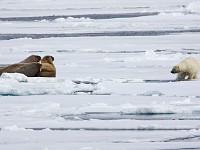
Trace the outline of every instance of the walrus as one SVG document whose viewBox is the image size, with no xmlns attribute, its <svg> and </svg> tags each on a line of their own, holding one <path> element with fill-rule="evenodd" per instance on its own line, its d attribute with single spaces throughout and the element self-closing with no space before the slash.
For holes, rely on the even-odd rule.
<svg viewBox="0 0 200 150">
<path fill-rule="evenodd" d="M 0 70 L 2 70 L 4 67 L 5 66 L 0 66 Z"/>
<path fill-rule="evenodd" d="M 20 63 L 25 63 L 38 62 L 41 60 L 41 57 L 37 55 L 31 55 L 29 56 L 25 59 L 23 61 L 17 62 Z M 12 65 L 10 64 L 5 64 L 1 66 L 0 65 L 0 70 L 1 70 L 6 67 Z"/>
<path fill-rule="evenodd" d="M 37 55 L 30 55 L 30 56 L 23 60 L 24 61 L 18 62 L 21 63 L 25 63 L 38 62 L 41 60 L 41 57 Z"/>
<path fill-rule="evenodd" d="M 41 60 L 40 62 L 42 66 L 40 71 L 38 75 L 40 77 L 56 77 L 56 69 L 53 63 L 54 59 L 54 57 L 52 56 L 47 56 L 49 55 L 45 56 L 41 59 Z"/>
<path fill-rule="evenodd" d="M 42 65 L 40 63 L 36 62 L 33 62 L 29 63 L 18 63 L 7 66 L 2 69 L 0 69 L 0 75 L 5 72 L 8 73 L 20 73 L 26 75 L 28 77 L 36 77 L 37 73 L 38 75 L 40 71 Z"/>
</svg>

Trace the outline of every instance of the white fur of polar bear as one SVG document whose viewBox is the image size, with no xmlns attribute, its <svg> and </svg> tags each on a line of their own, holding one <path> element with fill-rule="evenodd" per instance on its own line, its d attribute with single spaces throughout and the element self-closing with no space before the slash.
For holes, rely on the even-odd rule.
<svg viewBox="0 0 200 150">
<path fill-rule="evenodd" d="M 171 73 L 178 73 L 177 79 L 175 80 L 181 81 L 186 79 L 188 80 L 197 79 L 198 77 L 198 73 L 200 69 L 200 64 L 198 60 L 196 58 L 192 57 L 188 57 L 186 58 L 178 64 L 173 67 L 171 71 Z"/>
</svg>

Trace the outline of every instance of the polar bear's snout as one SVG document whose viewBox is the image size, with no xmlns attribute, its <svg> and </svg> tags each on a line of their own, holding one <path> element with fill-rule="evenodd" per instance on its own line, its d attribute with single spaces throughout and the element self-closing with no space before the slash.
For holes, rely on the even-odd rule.
<svg viewBox="0 0 200 150">
<path fill-rule="evenodd" d="M 172 74 L 179 73 L 180 71 L 179 65 L 178 67 L 177 65 L 173 67 L 171 71 Z"/>
<path fill-rule="evenodd" d="M 172 74 L 177 73 L 176 69 L 172 69 L 171 72 Z"/>
</svg>

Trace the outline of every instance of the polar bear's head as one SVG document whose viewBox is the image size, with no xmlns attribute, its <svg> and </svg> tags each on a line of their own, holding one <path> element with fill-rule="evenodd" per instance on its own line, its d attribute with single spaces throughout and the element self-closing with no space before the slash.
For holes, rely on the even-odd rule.
<svg viewBox="0 0 200 150">
<path fill-rule="evenodd" d="M 179 65 L 177 65 L 173 67 L 171 71 L 172 74 L 177 73 L 179 73 L 181 70 Z"/>
</svg>

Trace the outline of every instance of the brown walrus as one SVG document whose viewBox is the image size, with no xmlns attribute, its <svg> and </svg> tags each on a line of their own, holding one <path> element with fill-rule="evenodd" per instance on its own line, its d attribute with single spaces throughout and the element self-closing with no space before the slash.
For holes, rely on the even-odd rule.
<svg viewBox="0 0 200 150">
<path fill-rule="evenodd" d="M 30 56 L 23 60 L 24 61 L 18 62 L 21 63 L 25 63 L 38 62 L 41 60 L 41 57 L 37 55 L 30 55 Z"/>
<path fill-rule="evenodd" d="M 0 66 L 0 70 L 1 70 L 6 66 Z"/>
<path fill-rule="evenodd" d="M 40 63 L 41 61 L 42 66 L 40 71 L 38 75 L 40 77 L 56 77 L 56 69 L 53 63 L 54 59 L 54 57 L 52 56 L 45 56 L 41 59 Z"/>
<path fill-rule="evenodd" d="M 32 62 L 30 63 L 19 63 L 13 64 L 3 68 L 3 69 L 0 70 L 0 75 L 5 72 L 8 73 L 20 73 L 26 75 L 28 77 L 34 77 L 39 73 L 41 68 L 41 64 L 36 62 Z"/>
<path fill-rule="evenodd" d="M 23 60 L 24 61 L 18 62 L 21 63 L 25 63 L 38 62 L 41 60 L 41 57 L 37 55 L 30 55 L 30 56 Z M 2 66 L 0 66 L 0 70 L 1 70 L 6 67 L 9 66 L 10 66 L 10 64 L 6 64 Z"/>
</svg>

